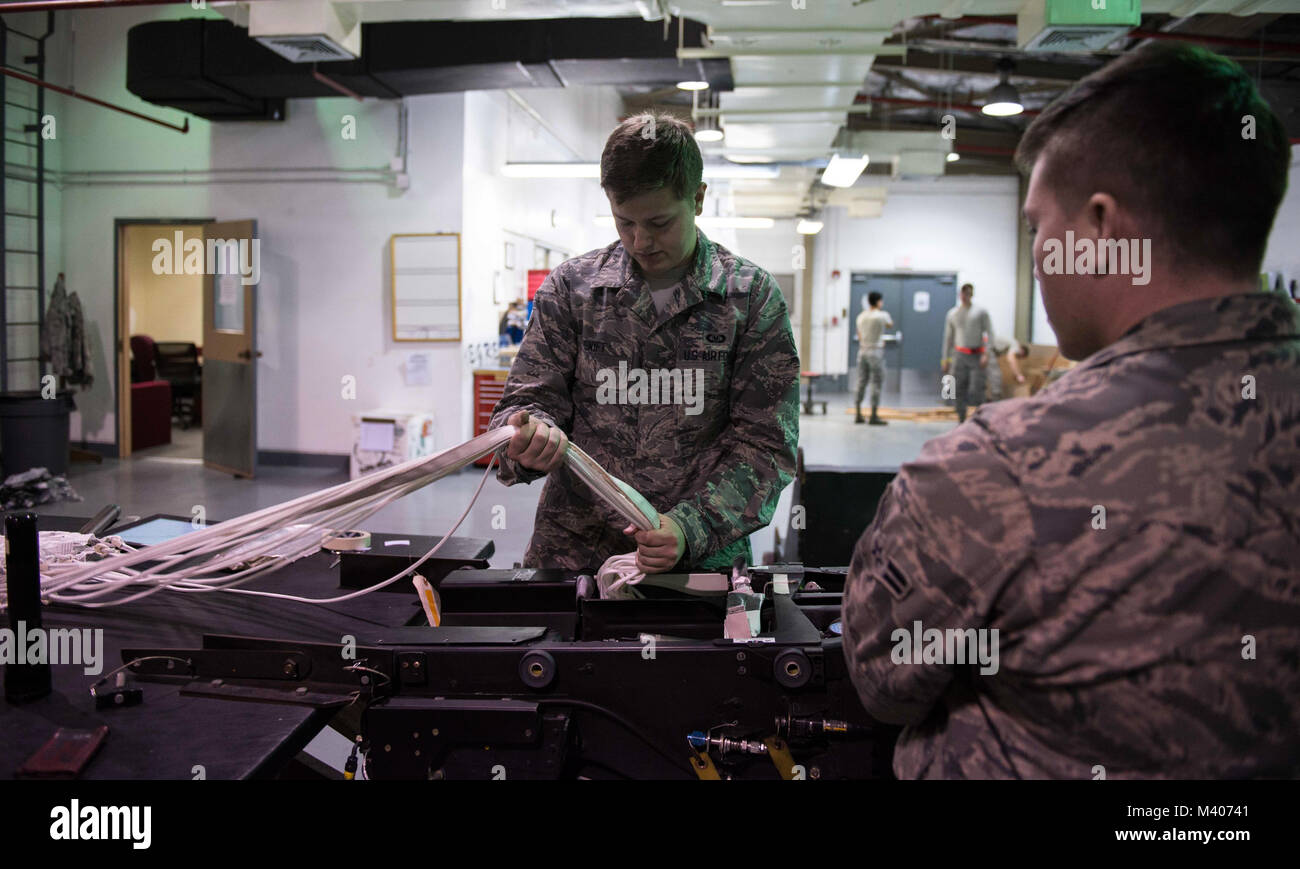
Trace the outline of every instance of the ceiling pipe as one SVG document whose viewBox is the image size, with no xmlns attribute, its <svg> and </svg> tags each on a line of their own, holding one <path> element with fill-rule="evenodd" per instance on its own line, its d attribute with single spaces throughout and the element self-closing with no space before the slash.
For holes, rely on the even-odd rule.
<svg viewBox="0 0 1300 869">
<path fill-rule="evenodd" d="M 343 95 L 359 101 L 363 101 L 363 97 L 340 83 L 320 72 L 313 63 L 312 75 L 315 79 L 325 85 L 337 91 Z"/>
<path fill-rule="evenodd" d="M 1133 30 L 1126 36 L 1137 39 L 1159 39 L 1180 41 L 1197 42 L 1220 46 L 1283 52 L 1293 54 L 1300 54 L 1300 43 L 1262 42 L 1258 40 L 1235 37 L 1228 37 L 1170 31 Z M 940 20 L 950 22 L 957 26 L 974 26 L 980 24 L 1001 24 L 1014 25 L 1018 22 L 1015 16 L 964 16 L 954 19 L 932 14 L 916 17 L 924 21 Z"/>
<path fill-rule="evenodd" d="M 1017 25 L 1017 16 L 1013 15 L 1005 16 L 968 16 L 964 15 L 957 18 L 948 18 L 938 14 L 928 14 L 920 16 L 916 16 L 914 20 L 933 21 L 943 21 L 951 23 L 956 26 L 973 26 L 985 24 Z"/>
<path fill-rule="evenodd" d="M 1300 43 L 1263 42 L 1251 39 L 1233 38 L 1202 34 L 1141 30 L 1132 30 L 1126 37 L 1136 39 L 1157 39 L 1193 42 L 1200 42 L 1228 47 L 1274 51 L 1291 54 L 1300 54 Z"/>
<path fill-rule="evenodd" d="M 188 117 L 184 119 L 184 125 L 180 126 L 119 106 L 25 74 L 9 68 L 0 68 L 0 73 L 36 86 L 47 89 L 152 123 L 183 133 L 188 133 L 189 129 Z"/>
<path fill-rule="evenodd" d="M 959 145 L 954 142 L 954 152 L 962 154 L 977 154 L 995 156 L 1013 156 L 1016 149 L 996 146 L 986 146 L 966 144 Z"/>
<path fill-rule="evenodd" d="M 166 5 L 189 5 L 188 0 L 14 0 L 14 2 L 5 2 L 0 9 L 4 14 L 40 11 L 75 11 L 81 9 L 104 8 L 119 8 L 131 6 Z M 241 0 L 241 2 L 254 2 L 254 0 Z"/>
<path fill-rule="evenodd" d="M 876 102 L 893 105 L 922 108 L 948 108 L 978 113 L 982 112 L 982 106 L 965 103 L 960 103 L 932 100 L 916 100 L 890 97 L 863 95 L 859 95 L 858 100 L 862 102 Z M 1040 110 L 1025 109 L 1020 114 L 1028 116 L 1035 116 L 1039 114 Z"/>
</svg>

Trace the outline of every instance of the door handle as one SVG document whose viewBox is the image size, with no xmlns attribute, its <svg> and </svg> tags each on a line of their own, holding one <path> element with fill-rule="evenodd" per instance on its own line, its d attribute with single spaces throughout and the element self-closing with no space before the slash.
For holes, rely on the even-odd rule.
<svg viewBox="0 0 1300 869">
<path fill-rule="evenodd" d="M 248 350 L 244 350 L 237 353 L 238 358 L 249 361 L 253 358 L 254 354 Z M 255 355 L 259 358 L 263 356 L 262 351 L 257 351 Z"/>
</svg>

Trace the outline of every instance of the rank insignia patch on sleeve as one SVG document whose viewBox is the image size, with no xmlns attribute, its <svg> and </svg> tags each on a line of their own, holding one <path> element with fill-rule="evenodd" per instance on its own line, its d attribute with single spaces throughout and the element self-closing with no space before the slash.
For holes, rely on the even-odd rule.
<svg viewBox="0 0 1300 869">
<path fill-rule="evenodd" d="M 883 569 L 878 569 L 875 574 L 877 578 L 895 599 L 902 600 L 911 590 L 912 586 L 910 581 L 891 560 L 884 564 Z"/>
</svg>

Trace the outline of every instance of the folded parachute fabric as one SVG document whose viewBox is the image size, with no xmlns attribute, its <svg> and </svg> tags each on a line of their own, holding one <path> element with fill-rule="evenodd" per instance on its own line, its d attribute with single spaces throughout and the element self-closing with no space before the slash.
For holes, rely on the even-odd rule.
<svg viewBox="0 0 1300 869">
<path fill-rule="evenodd" d="M 608 558 L 597 572 L 596 579 L 601 599 L 627 600 L 643 597 L 632 587 L 643 581 L 647 576 L 638 569 L 636 561 L 637 552 L 633 552 L 615 555 Z"/>
<path fill-rule="evenodd" d="M 42 565 L 42 597 L 47 601 L 95 608 L 122 604 L 164 590 L 183 592 L 229 592 L 282 598 L 309 603 L 335 603 L 378 590 L 407 576 L 433 555 L 463 522 L 492 470 L 491 463 L 464 514 L 431 551 L 398 575 L 363 590 L 328 599 L 299 598 L 268 591 L 236 588 L 318 550 L 326 537 L 352 529 L 391 502 L 505 447 L 517 429 L 504 425 L 431 456 L 414 459 L 354 480 L 178 536 L 165 542 L 91 562 Z M 570 465 L 615 512 L 643 530 L 658 528 L 658 514 L 638 492 L 607 473 L 578 447 L 571 446 L 566 458 Z"/>
</svg>

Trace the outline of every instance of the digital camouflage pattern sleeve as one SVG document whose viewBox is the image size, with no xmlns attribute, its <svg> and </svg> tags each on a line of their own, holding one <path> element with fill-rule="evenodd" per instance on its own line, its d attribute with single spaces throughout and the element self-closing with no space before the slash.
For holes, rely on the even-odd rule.
<svg viewBox="0 0 1300 869">
<path fill-rule="evenodd" d="M 750 291 L 753 298 L 750 308 L 751 315 L 736 345 L 736 360 L 730 386 L 730 424 L 719 437 L 718 448 L 725 458 L 690 497 L 666 512 L 683 529 L 689 554 L 727 552 L 729 547 L 771 522 L 781 491 L 793 480 L 799 433 L 799 364 L 786 306 L 775 280 L 763 271 Z"/>
</svg>

